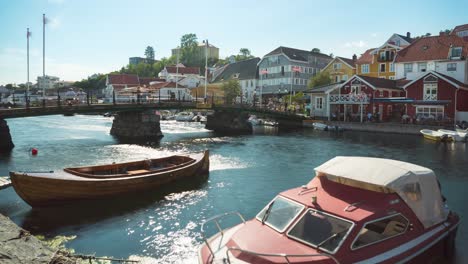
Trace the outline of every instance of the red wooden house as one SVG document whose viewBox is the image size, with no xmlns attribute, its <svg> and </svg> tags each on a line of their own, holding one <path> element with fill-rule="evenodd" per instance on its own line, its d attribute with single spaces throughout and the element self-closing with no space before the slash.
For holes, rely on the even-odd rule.
<svg viewBox="0 0 468 264">
<path fill-rule="evenodd" d="M 415 79 L 403 86 L 406 92 L 406 97 L 409 104 L 407 106 L 407 114 L 412 117 L 422 120 L 427 119 L 441 120 L 452 119 L 463 120 L 468 121 L 468 90 L 468 84 L 463 83 L 451 77 L 437 72 L 431 71 Z"/>
</svg>

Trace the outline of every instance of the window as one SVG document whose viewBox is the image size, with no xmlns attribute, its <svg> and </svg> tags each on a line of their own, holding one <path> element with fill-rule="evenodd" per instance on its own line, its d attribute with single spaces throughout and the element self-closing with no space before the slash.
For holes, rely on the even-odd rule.
<svg viewBox="0 0 468 264">
<path fill-rule="evenodd" d="M 417 106 L 416 109 L 416 114 L 417 118 L 432 119 L 438 120 L 442 120 L 444 116 L 444 107 L 442 106 Z"/>
<path fill-rule="evenodd" d="M 448 63 L 447 66 L 447 71 L 456 71 L 457 69 L 457 64 L 455 63 Z"/>
<path fill-rule="evenodd" d="M 379 72 L 385 72 L 386 70 L 386 64 L 385 63 L 381 63 L 379 66 Z"/>
<path fill-rule="evenodd" d="M 362 65 L 361 66 L 361 73 L 369 73 L 369 64 L 364 64 Z"/>
<path fill-rule="evenodd" d="M 303 210 L 304 206 L 285 198 L 278 196 L 264 208 L 263 207 L 262 211 L 255 217 L 260 221 L 266 224 L 279 232 L 283 232 L 287 227 L 299 214 Z"/>
<path fill-rule="evenodd" d="M 322 110 L 323 108 L 323 97 L 315 97 L 315 109 L 318 110 Z"/>
<path fill-rule="evenodd" d="M 395 76 L 389 76 L 390 81 L 391 80 L 395 80 Z"/>
<path fill-rule="evenodd" d="M 379 90 L 379 97 L 384 97 L 384 91 L 383 90 Z"/>
<path fill-rule="evenodd" d="M 314 209 L 309 209 L 303 216 L 294 226 L 287 235 L 292 238 L 315 248 L 320 248 L 320 249 L 330 253 L 335 253 L 341 245 L 354 225 L 352 222 L 331 215 Z"/>
<path fill-rule="evenodd" d="M 454 47 L 452 48 L 451 49 L 451 58 L 454 59 L 461 58 L 462 51 L 462 47 Z"/>
<path fill-rule="evenodd" d="M 343 81 L 347 81 L 348 79 L 348 75 L 343 75 L 342 78 Z"/>
<path fill-rule="evenodd" d="M 352 250 L 364 247 L 368 245 L 374 244 L 385 240 L 399 235 L 405 233 L 408 226 L 408 221 L 405 217 L 400 214 L 399 214 L 370 222 L 364 225 L 364 226 L 360 231 L 357 237 L 352 246 Z"/>
<path fill-rule="evenodd" d="M 413 71 L 413 64 L 409 63 L 405 63 L 404 66 L 404 73 L 406 77 L 406 74 Z"/>
<path fill-rule="evenodd" d="M 380 52 L 380 60 L 384 61 L 386 57 L 385 54 L 385 52 Z"/>
<path fill-rule="evenodd" d="M 334 63 L 333 67 L 336 71 L 337 70 L 341 69 L 341 63 Z"/>
<path fill-rule="evenodd" d="M 427 68 L 427 63 L 423 62 L 425 63 L 418 63 L 418 71 L 421 72 L 426 72 Z"/>
<path fill-rule="evenodd" d="M 340 77 L 341 76 L 337 75 L 335 77 L 335 83 L 341 82 L 340 81 Z"/>
<path fill-rule="evenodd" d="M 390 63 L 390 67 L 389 65 L 390 70 L 388 71 L 392 72 L 395 72 L 394 63 Z"/>
<path fill-rule="evenodd" d="M 437 83 L 424 83 L 424 96 L 423 100 L 431 101 L 436 100 L 437 100 Z"/>
</svg>

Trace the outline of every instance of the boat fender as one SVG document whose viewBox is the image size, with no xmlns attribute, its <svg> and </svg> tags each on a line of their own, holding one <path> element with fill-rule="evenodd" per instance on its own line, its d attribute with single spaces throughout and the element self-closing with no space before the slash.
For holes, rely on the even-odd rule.
<svg viewBox="0 0 468 264">
<path fill-rule="evenodd" d="M 38 154 L 38 149 L 34 148 L 31 149 L 31 154 L 34 155 L 34 156 Z"/>
</svg>

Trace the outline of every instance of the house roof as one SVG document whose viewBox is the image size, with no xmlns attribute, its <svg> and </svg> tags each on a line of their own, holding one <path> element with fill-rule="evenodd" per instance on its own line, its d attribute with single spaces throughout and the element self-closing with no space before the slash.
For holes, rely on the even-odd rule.
<svg viewBox="0 0 468 264">
<path fill-rule="evenodd" d="M 459 25 L 454 28 L 451 32 L 451 34 L 455 34 L 460 31 L 463 31 L 468 30 L 468 24 L 462 24 L 464 25 Z"/>
<path fill-rule="evenodd" d="M 372 87 L 370 88 L 376 89 L 380 88 L 387 89 L 401 90 L 401 87 L 397 85 L 397 81 L 388 79 L 373 77 L 359 75 L 355 75 L 350 78 L 344 83 L 341 85 L 344 86 L 349 83 L 353 80 L 357 78 L 359 79 L 368 85 Z"/>
<path fill-rule="evenodd" d="M 336 89 L 341 87 L 343 83 L 341 81 L 340 83 L 336 83 L 319 86 L 312 88 L 307 91 L 309 93 L 326 93 L 330 91 L 332 91 Z"/>
<path fill-rule="evenodd" d="M 178 72 L 180 74 L 195 74 L 200 75 L 200 68 L 198 67 L 178 67 L 178 71 L 176 66 L 166 66 L 165 69 L 166 69 L 168 73 L 176 73 Z"/>
<path fill-rule="evenodd" d="M 235 74 L 238 74 L 237 79 L 241 80 L 250 79 L 255 79 L 257 74 L 257 64 L 260 60 L 260 58 L 254 58 L 247 60 L 241 61 L 229 64 L 224 67 L 221 73 L 217 75 L 215 79 L 211 82 L 217 82 L 224 81 L 232 79 Z"/>
<path fill-rule="evenodd" d="M 140 85 L 144 85 L 149 86 L 150 84 L 150 82 L 165 82 L 165 79 L 150 77 L 141 77 L 139 78 L 140 84 Z"/>
<path fill-rule="evenodd" d="M 462 56 L 468 56 L 468 41 L 466 41 L 462 38 L 455 35 L 442 35 L 440 36 L 424 37 L 416 40 L 409 46 L 399 51 L 395 60 L 395 62 L 411 62 L 416 61 L 439 60 L 443 60 L 448 58 L 449 52 L 451 46 L 456 47 L 462 47 Z"/>
<path fill-rule="evenodd" d="M 430 71 L 413 80 L 408 82 L 403 86 L 401 86 L 405 89 L 414 83 L 423 78 L 424 78 L 429 75 L 433 75 L 446 81 L 451 84 L 456 88 L 459 88 L 468 89 L 468 84 L 465 84 L 461 82 L 450 76 L 437 72 L 433 71 Z"/>
<path fill-rule="evenodd" d="M 413 38 L 398 34 L 397 35 L 409 43 L 411 43 L 415 40 Z"/>
<path fill-rule="evenodd" d="M 341 60 L 347 64 L 351 67 L 354 68 L 355 66 L 356 61 L 355 61 L 351 59 L 337 56 L 336 58 L 340 59 Z"/>
<path fill-rule="evenodd" d="M 274 50 L 264 56 L 268 56 L 282 53 L 292 60 L 302 61 L 307 62 L 308 60 L 308 56 L 313 54 L 316 56 L 330 58 L 331 60 L 331 57 L 322 53 L 312 52 L 305 50 L 303 50 L 292 48 L 280 46 Z"/>
<path fill-rule="evenodd" d="M 372 63 L 372 56 L 371 52 L 376 48 L 374 48 L 366 50 L 360 57 L 359 57 L 355 63 L 356 64 L 368 64 Z"/>
<path fill-rule="evenodd" d="M 139 80 L 138 75 L 134 74 L 109 74 L 108 77 L 108 83 L 113 85 L 116 84 L 138 85 L 140 84 Z"/>
<path fill-rule="evenodd" d="M 174 88 L 176 87 L 176 83 L 174 82 L 164 82 L 160 83 L 155 83 L 150 85 L 150 88 L 153 89 L 170 88 Z M 178 88 L 186 88 L 185 86 L 178 84 L 180 85 L 177 85 Z"/>
</svg>

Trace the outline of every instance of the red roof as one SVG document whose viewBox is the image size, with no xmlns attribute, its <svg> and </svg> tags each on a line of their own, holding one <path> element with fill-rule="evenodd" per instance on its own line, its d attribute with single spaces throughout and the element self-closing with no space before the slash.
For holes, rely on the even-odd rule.
<svg viewBox="0 0 468 264">
<path fill-rule="evenodd" d="M 150 85 L 150 88 L 154 89 L 169 88 L 174 88 L 176 87 L 176 83 L 174 82 L 160 82 L 162 83 L 158 83 Z M 177 87 L 180 88 L 185 88 L 185 86 L 179 84 Z"/>
<path fill-rule="evenodd" d="M 458 32 L 468 30 L 468 24 L 463 24 L 465 25 L 459 25 L 454 28 L 451 32 L 451 34 L 456 34 Z"/>
<path fill-rule="evenodd" d="M 156 82 L 154 81 L 161 82 L 165 82 L 165 79 L 149 77 L 143 77 L 139 78 L 140 85 L 142 86 L 144 85 L 149 86 L 150 84 L 150 82 Z"/>
<path fill-rule="evenodd" d="M 181 74 L 195 74 L 199 75 L 200 73 L 200 68 L 198 67 L 179 67 L 178 69 L 178 73 Z M 167 66 L 165 67 L 168 73 L 177 73 L 177 67 L 173 66 Z"/>
<path fill-rule="evenodd" d="M 376 48 L 372 48 L 365 51 L 365 53 L 361 54 L 361 55 L 357 61 L 356 60 L 356 64 L 368 64 L 372 63 L 372 59 L 373 55 L 370 53 Z"/>
<path fill-rule="evenodd" d="M 140 84 L 139 80 L 138 75 L 134 74 L 109 74 L 108 77 L 109 84 L 121 84 L 134 85 L 138 85 Z"/>
<path fill-rule="evenodd" d="M 443 35 L 441 36 L 424 37 L 415 41 L 409 46 L 404 49 L 399 51 L 395 60 L 395 62 L 411 62 L 416 61 L 439 60 L 443 60 L 448 58 L 449 54 L 450 47 L 462 47 L 462 56 L 468 56 L 468 42 L 461 38 L 455 35 Z"/>
</svg>

